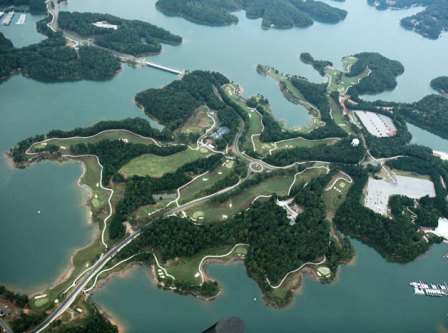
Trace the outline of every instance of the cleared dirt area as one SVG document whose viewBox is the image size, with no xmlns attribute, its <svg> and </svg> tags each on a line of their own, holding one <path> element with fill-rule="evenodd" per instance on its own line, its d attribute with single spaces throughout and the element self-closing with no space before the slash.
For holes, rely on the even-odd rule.
<svg viewBox="0 0 448 333">
<path fill-rule="evenodd" d="M 387 215 L 388 209 L 388 202 L 391 195 L 402 195 L 410 198 L 417 199 L 427 195 L 434 198 L 435 194 L 434 184 L 430 180 L 396 175 L 396 184 L 382 179 L 369 178 L 367 189 L 367 193 L 364 205 L 376 212 L 383 215 Z"/>
</svg>

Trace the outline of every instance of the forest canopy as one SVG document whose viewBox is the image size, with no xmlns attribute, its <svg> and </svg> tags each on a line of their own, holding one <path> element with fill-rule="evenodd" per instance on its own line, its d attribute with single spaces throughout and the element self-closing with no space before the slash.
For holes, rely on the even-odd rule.
<svg viewBox="0 0 448 333">
<path fill-rule="evenodd" d="M 176 80 L 161 89 L 149 89 L 138 94 L 135 98 L 136 102 L 143 107 L 145 112 L 156 119 L 162 124 L 173 130 L 182 125 L 193 113 L 196 109 L 202 105 L 206 105 L 212 109 L 221 109 L 223 104 L 218 97 L 216 93 L 216 89 L 229 82 L 227 78 L 221 74 L 213 72 L 198 71 L 194 71 L 184 76 L 182 80 Z"/>
<path fill-rule="evenodd" d="M 404 9 L 416 6 L 422 6 L 426 7 L 423 11 L 411 16 L 403 18 L 400 23 L 402 27 L 408 30 L 414 31 L 426 38 L 433 39 L 438 39 L 442 33 L 448 31 L 448 8 L 446 0 L 397 0 L 393 1 L 383 0 L 367 0 L 370 5 L 374 6 L 378 9 L 383 10 L 388 8 L 399 9 Z"/>
<path fill-rule="evenodd" d="M 188 1 L 180 0 L 160 0 L 156 2 L 156 7 L 165 14 L 171 16 L 180 16 L 195 23 L 207 25 L 218 26 L 228 25 L 238 23 L 238 18 L 232 12 L 240 10 L 246 10 L 246 16 L 250 19 L 262 19 L 262 27 L 265 28 L 275 27 L 279 28 L 306 27 L 310 26 L 316 21 L 327 23 L 337 23 L 345 19 L 347 12 L 341 9 L 335 8 L 320 1 L 308 0 L 228 0 L 221 1 L 217 0 L 208 1 L 200 0 L 192 0 Z"/>
<path fill-rule="evenodd" d="M 39 43 L 18 49 L 12 47 L 12 43 L 8 40 L 0 32 L 0 80 L 5 80 L 16 71 L 20 71 L 23 75 L 37 80 L 50 82 L 57 81 L 71 81 L 84 79 L 89 80 L 107 80 L 113 77 L 121 67 L 120 61 L 115 57 L 103 50 L 89 46 L 79 46 L 79 58 L 76 51 L 72 48 L 65 46 L 65 39 L 61 33 L 54 33 L 47 39 Z"/>
<path fill-rule="evenodd" d="M 350 71 L 347 75 L 349 77 L 354 77 L 359 75 L 367 69 L 371 71 L 369 75 L 361 80 L 358 84 L 350 88 L 348 93 L 351 95 L 376 94 L 395 89 L 397 85 L 396 77 L 404 73 L 404 66 L 398 61 L 387 58 L 378 53 L 366 52 L 353 55 L 358 59 L 355 64 L 351 66 Z"/>
<path fill-rule="evenodd" d="M 441 76 L 434 79 L 430 82 L 430 84 L 433 89 L 445 94 L 447 94 L 448 92 L 448 76 Z"/>
<path fill-rule="evenodd" d="M 153 53 L 159 53 L 162 48 L 161 43 L 171 44 L 176 45 L 181 44 L 182 40 L 180 36 L 175 35 L 166 30 L 146 22 L 135 20 L 128 20 L 107 14 L 70 12 L 62 12 L 59 13 L 58 21 L 59 27 L 63 30 L 73 32 L 83 37 L 93 38 L 95 43 L 99 46 L 122 53 L 138 55 Z M 97 27 L 93 24 L 97 22 L 106 22 L 111 25 L 116 26 L 118 29 Z"/>
</svg>

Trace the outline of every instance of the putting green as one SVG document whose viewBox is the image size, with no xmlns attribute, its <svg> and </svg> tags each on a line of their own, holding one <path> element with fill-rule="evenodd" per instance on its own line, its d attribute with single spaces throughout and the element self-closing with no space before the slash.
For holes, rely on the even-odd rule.
<svg viewBox="0 0 448 333">
<path fill-rule="evenodd" d="M 41 307 L 46 304 L 47 304 L 49 300 L 46 296 L 45 298 L 42 298 L 34 301 L 35 306 L 37 307 Z"/>
<path fill-rule="evenodd" d="M 339 185 L 340 188 L 345 188 L 346 186 L 345 182 L 341 182 Z"/>
<path fill-rule="evenodd" d="M 323 276 L 327 276 L 331 275 L 331 271 L 328 267 L 322 266 L 317 268 L 318 272 L 322 274 Z"/>
<path fill-rule="evenodd" d="M 204 154 L 209 152 L 209 150 L 207 148 L 203 147 L 201 149 L 200 147 L 200 152 Z"/>
<path fill-rule="evenodd" d="M 226 168 L 230 169 L 233 168 L 234 164 L 234 161 L 230 161 L 225 164 Z"/>
<path fill-rule="evenodd" d="M 200 218 L 204 216 L 204 213 L 202 211 L 198 211 L 194 213 L 193 213 L 192 217 L 195 219 L 196 219 Z"/>
<path fill-rule="evenodd" d="M 92 199 L 92 204 L 94 208 L 99 208 L 100 204 L 99 200 L 95 198 L 96 199 Z"/>
</svg>

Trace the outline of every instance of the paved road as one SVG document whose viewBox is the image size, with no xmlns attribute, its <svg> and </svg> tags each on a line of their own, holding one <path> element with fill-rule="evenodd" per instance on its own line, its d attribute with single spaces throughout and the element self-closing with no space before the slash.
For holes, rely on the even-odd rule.
<svg viewBox="0 0 448 333">
<path fill-rule="evenodd" d="M 5 332 L 9 333 L 13 333 L 13 332 L 5 322 L 0 318 L 0 326 L 2 327 L 2 331 Z"/>
<path fill-rule="evenodd" d="M 131 242 L 140 235 L 140 231 L 129 236 L 121 242 L 112 248 L 98 261 L 94 265 L 91 271 L 82 279 L 65 300 L 61 302 L 59 306 L 54 310 L 46 320 L 36 327 L 29 332 L 32 333 L 37 333 L 41 332 L 45 329 L 55 320 L 67 310 L 73 303 L 77 297 L 82 291 L 93 277 L 98 273 L 99 273 L 104 266 L 123 248 Z"/>
</svg>

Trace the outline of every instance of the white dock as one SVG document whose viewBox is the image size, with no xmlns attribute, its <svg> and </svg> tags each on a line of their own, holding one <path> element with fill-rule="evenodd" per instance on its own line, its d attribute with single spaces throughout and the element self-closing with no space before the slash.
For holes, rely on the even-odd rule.
<svg viewBox="0 0 448 333">
<path fill-rule="evenodd" d="M 17 25 L 21 25 L 25 24 L 26 18 L 26 14 L 21 14 L 19 18 L 16 23 Z"/>
</svg>

